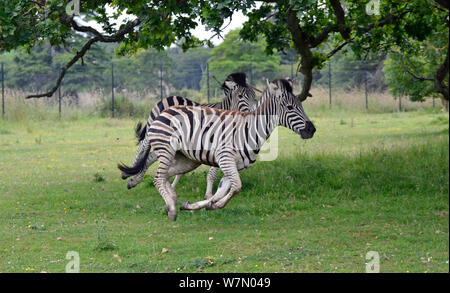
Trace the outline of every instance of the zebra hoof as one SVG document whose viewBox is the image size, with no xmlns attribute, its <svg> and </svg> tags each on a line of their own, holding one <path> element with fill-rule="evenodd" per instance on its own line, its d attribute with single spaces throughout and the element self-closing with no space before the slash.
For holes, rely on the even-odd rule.
<svg viewBox="0 0 450 293">
<path fill-rule="evenodd" d="M 177 217 L 177 211 L 175 210 L 170 211 L 169 209 L 168 213 L 168 217 L 173 221 L 176 221 Z"/>
<path fill-rule="evenodd" d="M 180 210 L 188 210 L 189 209 L 188 206 L 190 205 L 189 201 L 187 201 L 180 206 Z"/>
<path fill-rule="evenodd" d="M 207 210 L 214 210 L 215 208 L 213 203 L 211 202 L 209 203 L 205 206 L 206 211 Z"/>
</svg>

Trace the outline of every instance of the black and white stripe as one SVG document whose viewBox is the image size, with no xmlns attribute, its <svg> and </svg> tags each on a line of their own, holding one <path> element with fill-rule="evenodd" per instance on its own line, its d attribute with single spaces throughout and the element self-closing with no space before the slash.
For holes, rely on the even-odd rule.
<svg viewBox="0 0 450 293">
<path fill-rule="evenodd" d="M 146 139 L 147 131 L 154 121 L 162 112 L 171 107 L 182 106 L 202 106 L 230 110 L 238 110 L 244 112 L 248 112 L 254 109 L 257 103 L 254 90 L 246 84 L 246 73 L 238 72 L 228 75 L 222 86 L 224 93 L 224 100 L 218 103 L 206 104 L 200 104 L 183 97 L 177 96 L 171 96 L 160 101 L 153 107 L 146 124 L 143 128 L 141 123 L 137 124 L 136 135 L 139 141 L 139 145 L 134 162 L 130 168 L 119 164 L 119 168 L 122 172 L 122 178 L 125 179 L 136 174 L 128 182 L 128 188 L 133 188 L 142 181 L 146 171 L 156 160 L 156 156 L 151 152 L 147 158 L 147 161 L 137 166 L 137 163 L 145 154 L 144 150 L 149 142 Z M 218 172 L 217 168 L 210 168 L 207 178 L 207 183 L 206 198 L 212 196 L 212 187 Z M 172 184 L 174 188 L 182 175 L 178 175 Z"/>
<path fill-rule="evenodd" d="M 149 127 L 147 136 L 149 144 L 144 150 L 147 155 L 151 147 L 159 162 L 159 165 L 153 182 L 165 201 L 168 214 L 171 219 L 175 220 L 177 215 L 176 207 L 177 196 L 169 181 L 172 176 L 188 172 L 196 168 L 201 164 L 220 167 L 226 177 L 230 182 L 230 191 L 225 195 L 217 194 L 205 200 L 192 204 L 185 202 L 180 209 L 198 209 L 203 208 L 214 209 L 223 208 L 230 199 L 240 191 L 241 185 L 239 172 L 254 163 L 260 149 L 275 127 L 282 126 L 289 128 L 304 138 L 311 138 L 315 132 L 315 128 L 304 112 L 301 101 L 293 94 L 291 81 L 281 79 L 270 82 L 256 108 L 253 112 L 244 112 L 224 110 L 200 106 L 171 107 L 160 114 Z M 147 159 L 145 157 L 138 161 L 138 165 Z"/>
</svg>

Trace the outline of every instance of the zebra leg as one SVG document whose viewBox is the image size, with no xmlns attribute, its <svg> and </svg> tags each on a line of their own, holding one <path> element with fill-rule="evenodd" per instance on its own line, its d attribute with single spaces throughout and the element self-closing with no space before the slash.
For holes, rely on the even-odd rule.
<svg viewBox="0 0 450 293">
<path fill-rule="evenodd" d="M 171 188 L 169 179 L 170 177 L 168 172 L 170 167 L 175 163 L 174 158 L 176 154 L 169 151 L 164 151 L 164 153 L 160 152 L 158 153 L 158 157 L 159 165 L 154 178 L 154 184 L 163 198 L 166 204 L 166 211 L 170 219 L 175 221 L 177 217 L 176 202 L 177 197 L 173 189 Z"/>
<path fill-rule="evenodd" d="M 223 197 L 216 201 L 211 201 L 207 208 L 212 210 L 224 208 L 229 201 L 230 201 L 232 197 L 240 192 L 242 185 L 237 167 L 234 158 L 225 158 L 219 161 L 219 165 L 222 170 L 224 174 L 224 177 L 229 179 L 231 184 L 230 190 L 227 195 Z"/>
<path fill-rule="evenodd" d="M 215 194 L 210 198 L 211 200 L 211 202 L 216 202 L 225 196 L 230 188 L 231 184 L 231 182 L 228 178 L 224 176 L 220 181 L 218 188 Z M 208 210 L 211 208 L 208 206 L 204 207 Z"/>
<path fill-rule="evenodd" d="M 177 216 L 177 212 L 175 207 L 177 202 L 173 200 L 174 197 L 172 193 L 175 193 L 171 189 L 170 183 L 168 179 L 163 175 L 157 175 L 154 179 L 154 184 L 163 198 L 166 204 L 166 210 L 168 217 L 174 221 L 176 221 Z"/>
<path fill-rule="evenodd" d="M 169 166 L 167 174 L 168 178 L 173 177 L 171 176 L 176 176 L 174 182 L 170 185 L 169 181 L 167 181 L 167 189 L 170 189 L 172 192 L 172 201 L 176 204 L 177 200 L 177 196 L 174 189 L 174 186 L 183 175 L 195 169 L 202 164 L 191 160 L 187 158 L 183 155 L 177 152 L 174 158 L 173 164 Z M 168 213 L 170 209 L 167 209 Z M 160 164 L 161 166 L 161 161 Z"/>
<path fill-rule="evenodd" d="M 213 185 L 217 176 L 218 170 L 218 168 L 216 167 L 210 167 L 207 177 L 207 187 L 205 195 L 205 199 L 209 199 L 213 196 L 212 191 L 213 189 Z"/>
<path fill-rule="evenodd" d="M 151 165 L 157 160 L 156 154 L 153 152 L 151 152 L 148 157 L 147 159 L 144 167 L 141 171 L 141 172 L 136 175 L 128 180 L 127 187 L 129 189 L 133 188 L 138 185 L 142 181 L 144 177 L 146 172 Z"/>
<path fill-rule="evenodd" d="M 185 174 L 177 174 L 171 185 L 171 186 L 174 190 L 179 181 L 184 175 Z"/>
<path fill-rule="evenodd" d="M 193 203 L 186 202 L 181 205 L 180 210 L 196 210 L 204 208 L 210 209 L 214 209 L 223 208 L 226 204 L 231 198 L 233 196 L 239 192 L 241 188 L 241 183 L 239 175 L 234 157 L 223 159 L 219 164 L 224 174 L 224 177 L 229 177 L 231 187 L 230 191 L 226 196 L 222 197 L 218 193 L 209 199 L 200 201 Z M 222 203 L 216 206 L 215 201 L 221 202 Z M 223 201 L 224 198 L 227 200 Z"/>
<path fill-rule="evenodd" d="M 169 191 L 169 195 L 170 199 L 169 200 L 174 203 L 175 207 L 175 211 L 176 211 L 177 197 L 175 191 L 170 182 L 170 180 L 167 180 L 166 183 L 166 190 Z M 166 204 L 166 214 L 169 215 L 169 209 Z M 176 216 L 175 218 L 174 222 L 176 220 Z M 173 220 L 172 217 L 171 219 Z"/>
</svg>

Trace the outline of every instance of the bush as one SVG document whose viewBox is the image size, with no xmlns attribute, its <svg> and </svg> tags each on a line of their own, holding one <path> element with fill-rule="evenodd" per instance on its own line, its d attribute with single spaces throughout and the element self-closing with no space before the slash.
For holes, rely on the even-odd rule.
<svg viewBox="0 0 450 293">
<path fill-rule="evenodd" d="M 119 94 L 114 97 L 114 117 L 121 117 L 125 118 L 127 117 L 146 116 L 148 110 L 143 105 L 135 104 L 128 98 L 121 94 Z M 110 97 L 102 100 L 99 106 L 99 110 L 101 117 L 111 117 L 112 113 L 112 98 Z"/>
<path fill-rule="evenodd" d="M 179 90 L 177 90 L 170 93 L 170 96 L 179 96 L 184 97 L 196 102 L 201 103 L 207 103 L 207 96 L 202 94 L 201 92 L 195 90 L 187 89 L 183 88 L 185 89 Z"/>
</svg>

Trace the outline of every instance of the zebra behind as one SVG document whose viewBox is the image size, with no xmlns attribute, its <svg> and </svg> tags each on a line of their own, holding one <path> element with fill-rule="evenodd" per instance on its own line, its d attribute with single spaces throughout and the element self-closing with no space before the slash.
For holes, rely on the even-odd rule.
<svg viewBox="0 0 450 293">
<path fill-rule="evenodd" d="M 149 145 L 144 149 L 145 155 L 137 163 L 137 169 L 144 167 L 147 156 L 152 148 L 156 155 L 159 165 L 154 179 L 154 183 L 165 202 L 167 214 L 172 220 L 176 220 L 177 214 L 176 206 L 177 196 L 169 181 L 172 176 L 189 172 L 202 164 L 219 167 L 230 182 L 230 191 L 226 194 L 217 194 L 207 199 L 192 204 L 187 201 L 179 208 L 183 210 L 194 210 L 203 208 L 212 209 L 222 209 L 234 195 L 240 192 L 241 184 L 239 172 L 254 163 L 260 149 L 275 127 L 282 126 L 289 128 L 305 139 L 312 138 L 316 129 L 303 110 L 302 103 L 292 92 L 292 83 L 284 78 L 270 82 L 255 110 L 247 113 L 235 111 L 220 110 L 213 108 L 193 106 L 181 107 L 173 107 L 163 112 L 152 124 L 148 130 L 148 137 Z"/>
</svg>

